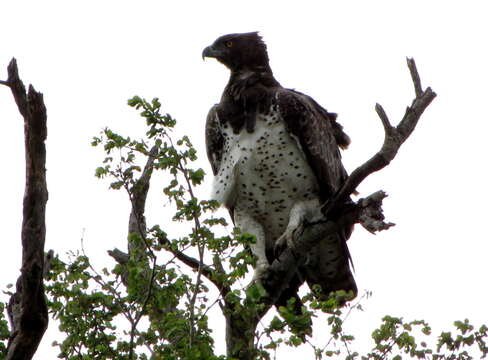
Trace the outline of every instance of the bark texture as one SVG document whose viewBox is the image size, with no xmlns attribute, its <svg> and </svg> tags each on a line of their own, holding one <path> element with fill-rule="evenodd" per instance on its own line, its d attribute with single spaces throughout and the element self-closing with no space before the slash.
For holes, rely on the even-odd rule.
<svg viewBox="0 0 488 360">
<path fill-rule="evenodd" d="M 48 324 L 48 314 L 44 291 L 43 279 L 45 231 L 45 211 L 48 198 L 45 163 L 46 159 L 45 141 L 47 136 L 47 116 L 42 94 L 37 92 L 31 84 L 27 93 L 23 83 L 19 78 L 16 60 L 12 59 L 8 67 L 8 79 L 0 84 L 8 86 L 11 90 L 20 112 L 24 119 L 26 170 L 26 181 L 23 205 L 23 219 L 21 235 L 22 245 L 22 263 L 21 274 L 16 283 L 16 292 L 12 296 L 7 307 L 11 328 L 11 334 L 8 345 L 7 359 L 12 360 L 31 359 L 36 351 Z"/>
</svg>

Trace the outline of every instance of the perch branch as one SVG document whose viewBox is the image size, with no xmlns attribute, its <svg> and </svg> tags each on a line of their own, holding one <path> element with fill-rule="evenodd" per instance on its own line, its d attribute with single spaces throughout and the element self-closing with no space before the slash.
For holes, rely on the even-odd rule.
<svg viewBox="0 0 488 360">
<path fill-rule="evenodd" d="M 26 181 L 23 205 L 23 219 L 21 236 L 22 242 L 22 263 L 21 274 L 16 283 L 16 293 L 10 298 L 7 309 L 11 327 L 11 334 L 9 340 L 6 359 L 31 359 L 34 355 L 48 325 L 48 314 L 43 285 L 45 229 L 45 212 L 48 196 L 45 165 L 46 157 L 45 141 L 47 137 L 47 116 L 42 94 L 38 92 L 30 85 L 27 93 L 23 83 L 19 77 L 16 60 L 12 59 L 8 67 L 8 80 L 1 83 L 10 87 L 19 111 L 24 119 L 26 170 Z"/>
<path fill-rule="evenodd" d="M 268 275 L 265 279 L 264 286 L 268 293 L 268 298 L 266 302 L 270 306 L 276 302 L 295 274 L 296 268 L 300 266 L 307 259 L 307 255 L 317 244 L 325 239 L 330 238 L 348 224 L 360 223 L 369 231 L 373 233 L 379 231 L 386 230 L 395 224 L 384 222 L 384 218 L 381 207 L 383 199 L 388 195 L 382 191 L 378 191 L 365 198 L 361 199 L 356 203 L 350 206 L 334 220 L 324 218 L 316 222 L 307 224 L 304 227 L 301 233 L 294 233 L 293 240 L 293 247 L 287 247 L 271 265 L 268 271 Z M 263 314 L 268 310 L 263 309 Z"/>
<path fill-rule="evenodd" d="M 386 196 L 385 192 L 380 191 L 349 205 L 349 197 L 366 177 L 388 165 L 395 157 L 400 147 L 412 133 L 422 113 L 437 95 L 429 88 L 422 90 L 419 76 L 413 59 L 407 59 L 416 95 L 411 106 L 407 108 L 405 115 L 396 128 L 392 126 L 385 111 L 379 103 L 375 108 L 384 128 L 385 136 L 384 142 L 379 152 L 352 172 L 335 196 L 325 204 L 322 210 L 325 218 L 321 221 L 305 226 L 301 234 L 294 233 L 294 246 L 283 251 L 278 258 L 270 265 L 264 285 L 268 293 L 267 308 L 263 309 L 263 315 L 278 298 L 293 276 L 296 268 L 305 260 L 308 252 L 321 241 L 337 232 L 346 225 L 359 223 L 369 231 L 373 233 L 387 229 L 395 224 L 385 222 L 381 207 L 382 201 Z"/>
</svg>

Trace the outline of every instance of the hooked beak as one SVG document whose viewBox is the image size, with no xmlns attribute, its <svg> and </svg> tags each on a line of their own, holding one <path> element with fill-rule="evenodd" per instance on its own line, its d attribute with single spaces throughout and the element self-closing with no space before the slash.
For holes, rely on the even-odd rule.
<svg viewBox="0 0 488 360">
<path fill-rule="evenodd" d="M 220 51 L 215 50 L 213 47 L 214 46 L 209 46 L 205 48 L 202 53 L 202 58 L 204 61 L 206 57 L 210 57 L 217 58 L 221 55 Z"/>
</svg>

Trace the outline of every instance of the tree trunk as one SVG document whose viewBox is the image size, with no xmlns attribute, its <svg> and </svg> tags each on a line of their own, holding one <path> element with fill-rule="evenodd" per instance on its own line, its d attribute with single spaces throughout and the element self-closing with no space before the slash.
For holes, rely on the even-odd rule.
<svg viewBox="0 0 488 360">
<path fill-rule="evenodd" d="M 48 197 L 45 165 L 46 155 L 45 142 L 47 135 L 47 116 L 42 94 L 38 92 L 30 84 L 28 94 L 18 75 L 16 60 L 12 59 L 8 67 L 8 80 L 1 83 L 10 87 L 18 108 L 24 119 L 26 168 L 26 182 L 23 206 L 23 219 L 21 236 L 22 240 L 22 264 L 21 273 L 16 285 L 16 293 L 12 295 L 7 308 L 11 327 L 11 334 L 8 345 L 7 360 L 17 360 L 32 359 L 48 325 L 48 312 L 45 298 L 43 281 L 45 230 L 45 210 Z"/>
<path fill-rule="evenodd" d="M 258 317 L 250 318 L 235 311 L 224 311 L 226 322 L 226 335 L 227 355 L 229 359 L 252 360 L 256 358 L 257 353 L 254 342 L 256 329 L 258 321 Z"/>
</svg>

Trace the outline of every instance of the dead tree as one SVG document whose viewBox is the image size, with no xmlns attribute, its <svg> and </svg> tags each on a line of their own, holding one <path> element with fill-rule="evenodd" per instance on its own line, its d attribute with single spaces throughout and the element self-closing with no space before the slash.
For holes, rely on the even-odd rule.
<svg viewBox="0 0 488 360">
<path fill-rule="evenodd" d="M 43 284 L 45 230 L 45 210 L 48 197 L 45 166 L 46 156 L 45 142 L 47 135 L 47 116 L 42 94 L 37 92 L 31 84 L 27 93 L 23 83 L 19 77 L 16 60 L 12 59 L 8 67 L 8 79 L 0 83 L 10 88 L 19 110 L 24 119 L 26 171 L 26 182 L 23 203 L 23 218 L 21 235 L 22 245 L 22 261 L 21 274 L 16 283 L 16 292 L 11 296 L 7 309 L 11 327 L 11 333 L 8 345 L 7 360 L 31 359 L 36 351 L 46 329 L 48 325 L 48 313 Z"/>
</svg>

